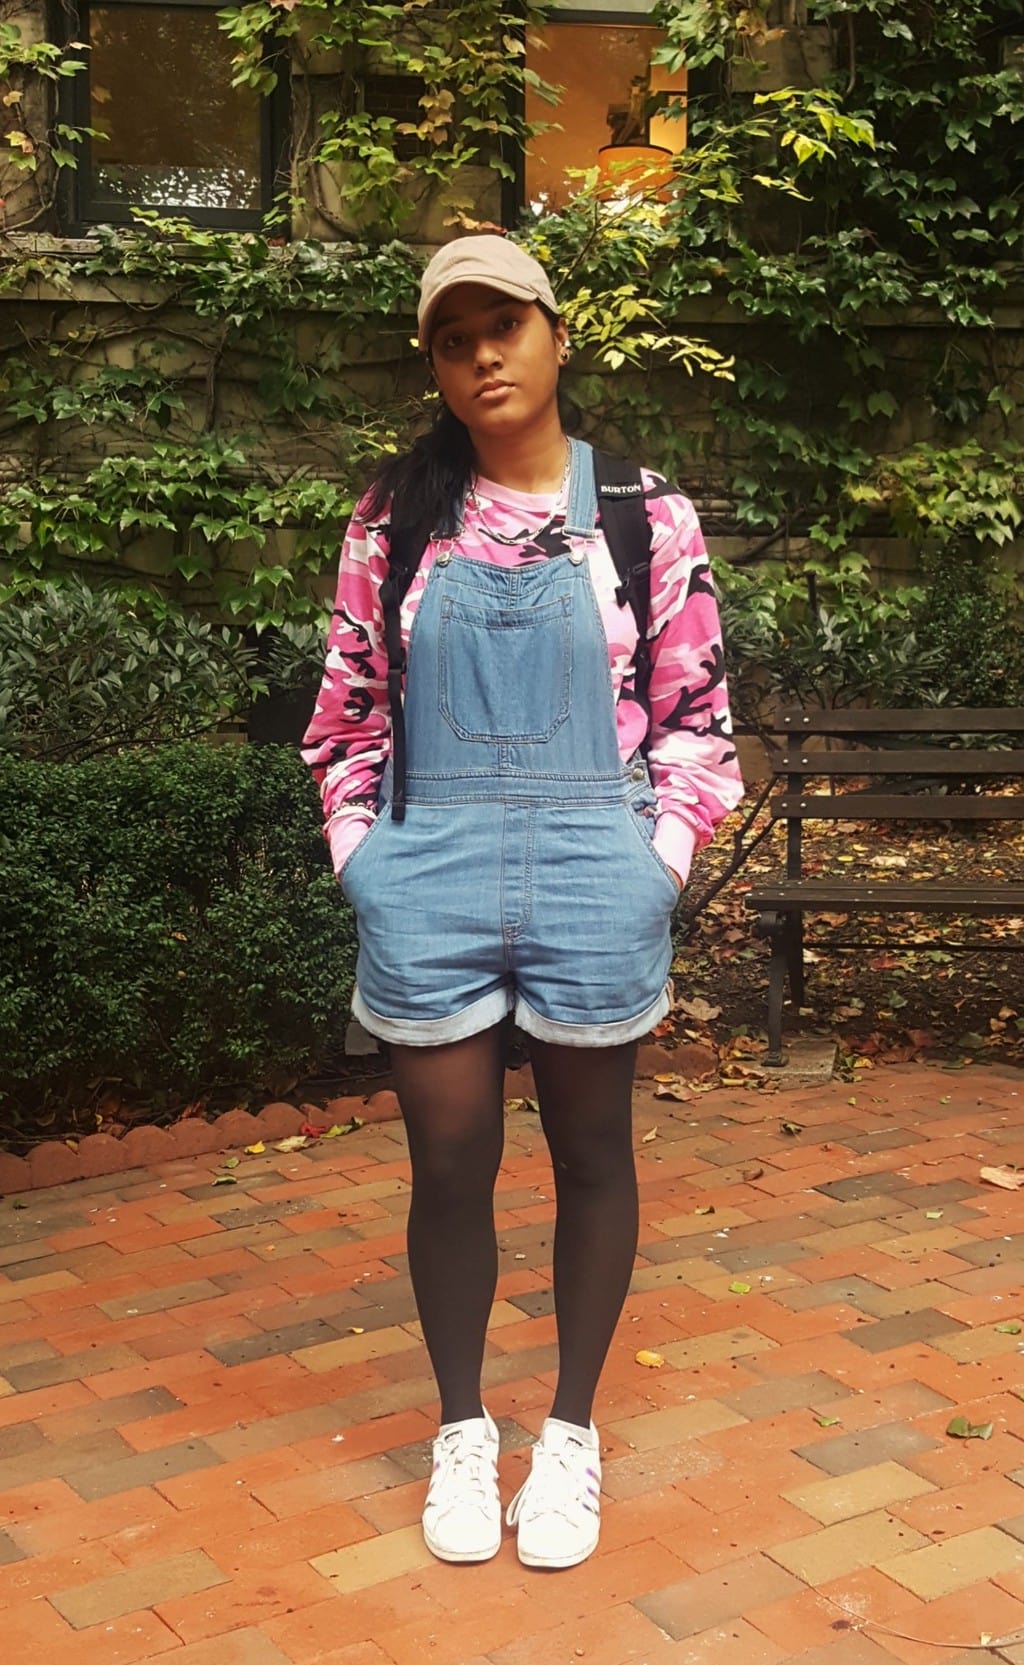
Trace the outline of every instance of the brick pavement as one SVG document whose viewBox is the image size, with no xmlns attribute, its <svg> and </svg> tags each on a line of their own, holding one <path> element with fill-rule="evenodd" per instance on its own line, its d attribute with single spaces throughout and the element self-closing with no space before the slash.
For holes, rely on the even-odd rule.
<svg viewBox="0 0 1024 1665">
<path fill-rule="evenodd" d="M 0 1597 L 8 1655 L 50 1665 L 538 1665 L 893 1665 L 1024 1663 L 1024 1196 L 981 1184 L 980 1167 L 1024 1160 L 1024 1076 L 978 1068 L 955 1072 L 910 1065 L 774 1096 L 716 1090 L 683 1105 L 636 1094 L 643 1233 L 634 1285 L 599 1397 L 606 1493 L 600 1553 L 579 1569 L 548 1575 L 521 1568 L 510 1538 L 495 1561 L 477 1568 L 443 1567 L 424 1551 L 418 1524 L 436 1411 L 406 1274 L 403 1234 L 409 1178 L 400 1127 L 388 1123 L 290 1154 L 269 1150 L 226 1171 L 215 1152 L 39 1191 L 0 1203 Z M 511 1112 L 500 1187 L 501 1279 L 487 1350 L 487 1400 L 502 1429 L 502 1489 L 511 1496 L 550 1400 L 556 1356 L 550 1285 L 552 1185 L 536 1118 Z M 995 1429 L 990 1440 L 955 1441 L 944 1430 L 956 1412 Z M 661 1369 L 636 1363 L 640 1348 L 661 1353 Z"/>
</svg>

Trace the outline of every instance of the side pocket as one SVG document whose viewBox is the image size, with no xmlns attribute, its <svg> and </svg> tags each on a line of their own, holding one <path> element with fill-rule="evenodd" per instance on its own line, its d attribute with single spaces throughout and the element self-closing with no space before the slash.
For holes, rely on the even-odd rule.
<svg viewBox="0 0 1024 1665">
<path fill-rule="evenodd" d="M 652 792 L 647 791 L 626 802 L 626 812 L 641 844 L 649 859 L 670 891 L 673 907 L 681 895 L 681 890 L 673 874 L 654 847 L 653 840 L 656 823 L 656 801 Z"/>
<path fill-rule="evenodd" d="M 338 875 L 338 881 L 348 901 L 353 901 L 350 885 L 350 876 L 356 864 L 360 864 L 368 846 L 376 839 L 382 824 L 389 818 L 390 811 L 386 805 L 377 815 L 354 849 L 346 859 Z"/>
</svg>

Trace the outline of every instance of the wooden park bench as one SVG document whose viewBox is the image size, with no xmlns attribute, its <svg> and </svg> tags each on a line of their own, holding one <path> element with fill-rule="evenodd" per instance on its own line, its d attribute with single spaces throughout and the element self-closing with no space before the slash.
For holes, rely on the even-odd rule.
<svg viewBox="0 0 1024 1665">
<path fill-rule="evenodd" d="M 757 885 L 745 898 L 746 906 L 758 915 L 754 930 L 770 941 L 767 1065 L 782 1064 L 782 1020 L 787 981 L 795 1007 L 804 1003 L 803 923 L 806 912 L 891 912 L 1002 916 L 1024 913 L 1024 882 L 959 883 L 869 876 L 839 880 L 804 876 L 803 830 L 807 821 L 846 821 L 868 823 L 931 823 L 937 833 L 946 822 L 1024 821 L 1024 794 L 1006 794 L 1005 785 L 1024 778 L 1024 752 L 1014 742 L 1024 731 L 1023 709 L 934 708 L 898 710 L 784 711 L 772 726 L 771 781 L 767 794 L 772 825 L 786 824 L 786 877 Z M 786 787 L 777 797 L 769 794 L 783 779 Z"/>
</svg>

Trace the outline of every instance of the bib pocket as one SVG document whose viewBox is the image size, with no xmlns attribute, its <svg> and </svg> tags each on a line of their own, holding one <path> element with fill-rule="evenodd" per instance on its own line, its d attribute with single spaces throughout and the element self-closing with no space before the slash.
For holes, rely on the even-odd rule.
<svg viewBox="0 0 1024 1665">
<path fill-rule="evenodd" d="M 539 606 L 510 609 L 496 607 L 476 608 L 447 595 L 442 601 L 439 640 L 439 708 L 449 726 L 461 739 L 490 742 L 509 741 L 532 743 L 547 742 L 568 719 L 571 704 L 573 619 L 570 594 Z"/>
</svg>

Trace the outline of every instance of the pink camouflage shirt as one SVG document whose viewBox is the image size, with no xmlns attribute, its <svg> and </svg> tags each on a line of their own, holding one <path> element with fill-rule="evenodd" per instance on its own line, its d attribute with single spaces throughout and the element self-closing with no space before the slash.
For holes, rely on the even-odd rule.
<svg viewBox="0 0 1024 1665">
<path fill-rule="evenodd" d="M 651 730 L 647 759 L 659 809 L 653 843 L 662 859 L 686 882 L 694 852 L 710 841 L 717 825 L 741 800 L 743 788 L 732 737 L 720 626 L 707 553 L 693 504 L 657 475 L 644 470 L 645 501 L 652 528 L 651 593 L 649 622 L 652 668 L 650 684 Z M 301 751 L 320 787 L 333 866 L 338 873 L 374 820 L 379 784 L 390 750 L 390 716 L 380 587 L 388 568 L 388 527 L 386 518 L 367 524 L 358 505 L 344 540 L 323 680 Z M 587 550 L 590 574 L 608 643 L 619 753 L 626 762 L 644 742 L 647 716 L 633 694 L 633 660 L 638 638 L 632 610 L 616 602 L 617 573 L 603 538 L 567 539 L 559 521 L 550 524 L 556 496 L 526 494 L 480 479 L 469 499 L 456 553 L 505 567 L 553 557 L 575 544 Z M 438 549 L 430 543 L 403 602 L 401 617 L 405 644 Z M 522 545 L 513 548 L 490 537 L 488 530 L 523 535 Z"/>
</svg>

